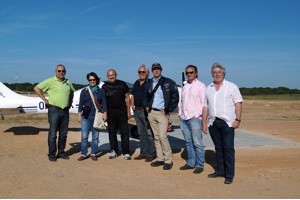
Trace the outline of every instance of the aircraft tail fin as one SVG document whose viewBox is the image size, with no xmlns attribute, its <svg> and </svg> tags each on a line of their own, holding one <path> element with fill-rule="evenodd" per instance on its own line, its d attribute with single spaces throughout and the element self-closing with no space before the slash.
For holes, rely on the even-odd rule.
<svg viewBox="0 0 300 200">
<path fill-rule="evenodd" d="M 1 82 L 0 83 L 0 102 L 4 100 L 13 99 L 19 98 L 21 96 L 23 96 L 16 93 L 10 89 Z"/>
</svg>

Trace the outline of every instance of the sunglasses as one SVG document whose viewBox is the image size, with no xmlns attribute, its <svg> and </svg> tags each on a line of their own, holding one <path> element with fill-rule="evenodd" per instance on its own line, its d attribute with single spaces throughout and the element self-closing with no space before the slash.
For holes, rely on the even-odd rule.
<svg viewBox="0 0 300 200">
<path fill-rule="evenodd" d="M 64 73 L 67 71 L 64 70 L 57 70 L 58 73 L 62 73 L 60 72 Z"/>
<path fill-rule="evenodd" d="M 152 67 L 152 71 L 157 70 L 161 70 L 161 68 L 157 67 L 153 68 Z"/>
<path fill-rule="evenodd" d="M 89 82 L 94 81 L 96 81 L 96 79 L 89 79 Z"/>
<path fill-rule="evenodd" d="M 184 73 L 187 75 L 190 74 L 194 74 L 194 71 L 192 71 Z"/>
<path fill-rule="evenodd" d="M 145 74 L 147 72 L 143 71 L 138 71 L 139 74 Z"/>
</svg>

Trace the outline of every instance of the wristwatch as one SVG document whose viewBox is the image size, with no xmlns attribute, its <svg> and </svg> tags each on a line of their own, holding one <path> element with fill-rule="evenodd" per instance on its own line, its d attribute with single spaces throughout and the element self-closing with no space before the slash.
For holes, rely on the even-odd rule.
<svg viewBox="0 0 300 200">
<path fill-rule="evenodd" d="M 237 119 L 236 117 L 235 121 L 241 122 L 241 119 Z"/>
</svg>

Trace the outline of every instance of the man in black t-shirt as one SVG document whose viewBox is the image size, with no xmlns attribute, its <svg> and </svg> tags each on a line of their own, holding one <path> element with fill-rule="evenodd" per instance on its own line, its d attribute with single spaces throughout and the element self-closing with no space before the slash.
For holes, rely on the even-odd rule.
<svg viewBox="0 0 300 200">
<path fill-rule="evenodd" d="M 131 160 L 129 144 L 129 139 L 128 120 L 131 116 L 130 109 L 130 102 L 129 89 L 127 85 L 124 81 L 118 80 L 116 79 L 117 75 L 116 71 L 113 69 L 109 69 L 107 72 L 108 82 L 101 87 L 105 90 L 106 96 L 107 108 L 109 132 L 109 139 L 111 148 L 111 152 L 109 156 L 110 159 L 113 159 L 117 157 L 118 150 L 117 131 L 119 127 L 121 134 L 121 139 L 122 155 L 125 160 Z"/>
</svg>

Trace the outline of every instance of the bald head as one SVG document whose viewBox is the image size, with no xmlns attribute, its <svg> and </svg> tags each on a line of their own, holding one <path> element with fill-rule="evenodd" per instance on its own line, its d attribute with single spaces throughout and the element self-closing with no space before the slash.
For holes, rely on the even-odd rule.
<svg viewBox="0 0 300 200">
<path fill-rule="evenodd" d="M 107 77 L 110 83 L 114 83 L 116 80 L 117 74 L 115 70 L 113 69 L 109 69 L 107 72 Z"/>
</svg>

